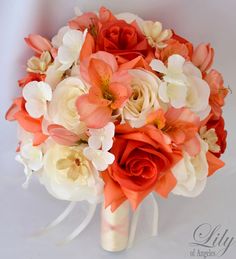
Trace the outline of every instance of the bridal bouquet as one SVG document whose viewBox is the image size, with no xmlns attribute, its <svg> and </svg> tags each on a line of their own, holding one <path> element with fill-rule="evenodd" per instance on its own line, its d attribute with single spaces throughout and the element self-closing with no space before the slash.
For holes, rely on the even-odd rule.
<svg viewBox="0 0 236 259">
<path fill-rule="evenodd" d="M 155 193 L 166 199 L 170 193 L 194 198 L 204 190 L 208 177 L 225 165 L 220 159 L 226 148 L 226 134 L 222 110 L 228 90 L 225 86 L 221 74 L 216 70 L 211 68 L 214 60 L 214 50 L 209 43 L 196 46 L 180 36 L 173 29 L 164 29 L 160 21 L 148 21 L 130 13 L 114 14 L 103 6 L 98 12 L 79 13 L 50 40 L 37 34 L 31 34 L 24 40 L 33 52 L 33 56 L 27 61 L 26 74 L 18 83 L 22 93 L 14 100 L 6 115 L 7 120 L 17 122 L 19 142 L 16 159 L 23 164 L 26 177 L 25 188 L 32 176 L 37 177 L 51 195 L 57 199 L 71 201 L 70 205 L 51 226 L 57 224 L 69 214 L 76 202 L 86 200 L 89 204 L 89 211 L 85 219 L 69 238 L 71 240 L 85 228 L 92 218 L 97 204 L 102 202 L 102 247 L 109 251 L 117 251 L 127 248 L 130 234 L 134 235 L 137 219 L 137 211 L 146 197 Z M 129 205 L 132 209 L 136 223 L 129 224 Z M 156 212 L 154 220 L 158 219 Z"/>
</svg>

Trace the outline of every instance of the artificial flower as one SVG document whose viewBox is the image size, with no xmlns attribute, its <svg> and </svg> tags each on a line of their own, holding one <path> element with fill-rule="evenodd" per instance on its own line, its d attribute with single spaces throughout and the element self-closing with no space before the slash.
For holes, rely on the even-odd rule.
<svg viewBox="0 0 236 259">
<path fill-rule="evenodd" d="M 35 34 L 30 34 L 26 39 L 25 37 L 25 41 L 28 45 L 30 47 L 38 54 L 40 55 L 45 51 L 50 51 L 52 50 L 52 46 L 50 41 L 47 39 L 39 35 Z"/>
<path fill-rule="evenodd" d="M 44 81 L 46 76 L 45 74 L 36 73 L 28 72 L 25 77 L 19 80 L 18 79 L 18 84 L 20 87 L 24 87 L 27 84 L 32 81 Z"/>
<path fill-rule="evenodd" d="M 43 165 L 43 154 L 41 146 L 33 146 L 31 141 L 29 142 L 25 142 L 25 141 L 21 143 L 20 147 L 20 151 L 16 156 L 16 160 L 24 166 L 24 171 L 26 178 L 25 183 L 24 181 L 23 187 L 26 188 L 33 173 L 38 172 L 42 169 Z"/>
<path fill-rule="evenodd" d="M 203 43 L 199 45 L 194 50 L 192 58 L 192 63 L 199 68 L 202 72 L 206 72 L 211 66 L 213 62 L 214 56 L 214 50 L 209 43 L 207 44 L 203 44 Z"/>
<path fill-rule="evenodd" d="M 217 144 L 218 138 L 217 136 L 214 128 L 210 128 L 209 131 L 206 126 L 202 126 L 204 127 L 201 127 L 199 133 L 201 137 L 208 145 L 209 152 L 210 151 L 214 153 L 218 153 L 220 150 L 220 146 Z"/>
<path fill-rule="evenodd" d="M 163 78 L 164 82 L 160 85 L 159 90 L 159 95 L 161 100 L 166 103 L 170 103 L 173 107 L 178 108 L 184 107 L 186 103 L 187 93 L 187 79 L 184 73 L 183 67 L 185 62 L 185 60 L 182 56 L 178 55 L 173 55 L 168 58 L 168 63 L 167 67 L 159 60 L 156 59 L 152 61 L 150 65 L 151 65 L 152 69 L 164 75 Z"/>
<path fill-rule="evenodd" d="M 88 92 L 86 85 L 79 78 L 73 77 L 68 77 L 60 82 L 56 87 L 53 92 L 52 99 L 49 105 L 49 114 L 51 122 L 57 124 L 64 126 L 67 129 L 75 133 L 79 134 L 83 133 L 85 129 L 85 125 L 80 120 L 80 118 L 77 112 L 76 105 L 76 101 L 78 97 Z"/>
<path fill-rule="evenodd" d="M 123 70 L 121 71 L 117 71 L 118 67 L 116 60 L 114 56 L 108 53 L 104 52 L 98 52 L 92 55 L 89 59 L 84 60 L 81 64 L 81 74 L 84 80 L 86 80 L 91 86 L 89 90 L 89 94 L 80 96 L 77 100 L 76 104 L 78 112 L 80 116 L 81 121 L 85 122 L 88 128 L 101 128 L 105 126 L 111 120 L 111 116 L 114 110 L 116 110 L 124 106 L 128 99 L 131 95 L 130 80 L 130 76 L 127 71 Z"/>
<path fill-rule="evenodd" d="M 161 109 L 159 109 L 149 114 L 147 118 L 147 123 L 151 124 L 155 126 L 163 132 L 167 136 L 166 142 L 172 142 L 179 147 L 184 147 L 185 151 L 191 156 L 197 155 L 200 151 L 200 144 L 199 139 L 197 136 L 198 130 L 200 125 L 200 121 L 199 117 L 188 109 L 184 108 L 176 109 L 172 107 L 165 112 Z"/>
<path fill-rule="evenodd" d="M 159 94 L 160 98 L 163 102 L 171 104 L 175 108 L 179 108 L 184 107 L 188 108 L 200 116 L 201 120 L 206 118 L 210 111 L 209 101 L 210 89 L 207 83 L 202 79 L 202 75 L 200 71 L 190 62 L 185 62 L 185 60 L 182 56 L 178 55 L 173 55 L 168 58 L 168 63 L 167 67 L 159 60 L 154 59 L 151 63 L 151 67 L 156 71 L 164 75 L 163 80 L 159 88 Z"/>
<path fill-rule="evenodd" d="M 57 49 L 62 45 L 63 45 L 63 39 L 65 34 L 70 30 L 69 26 L 63 26 L 65 27 L 61 27 L 56 35 L 52 38 L 51 42 L 53 47 Z"/>
<path fill-rule="evenodd" d="M 123 122 L 128 122 L 133 127 L 143 127 L 146 123 L 147 115 L 153 110 L 155 110 L 160 107 L 158 99 L 159 98 L 158 93 L 159 86 L 161 83 L 160 79 L 153 74 L 147 71 L 139 69 L 132 69 L 128 72 L 132 77 L 131 85 L 132 91 L 132 95 L 124 106 L 121 111 Z"/>
<path fill-rule="evenodd" d="M 222 75 L 217 71 L 213 69 L 207 74 L 206 74 L 204 78 L 210 87 L 210 94 L 209 103 L 211 107 L 211 112 L 213 113 L 214 119 L 219 119 L 222 113 L 222 107 L 224 106 L 225 102 L 225 98 L 229 92 L 227 88 L 225 88 L 224 83 L 224 81 Z"/>
<path fill-rule="evenodd" d="M 97 150 L 100 149 L 104 151 L 109 151 L 111 148 L 113 144 L 113 139 L 115 131 L 115 127 L 113 123 L 111 122 L 109 122 L 106 126 L 100 129 L 89 129 L 89 133 L 90 135 L 88 140 L 88 144 L 90 148 L 97 149 Z"/>
<path fill-rule="evenodd" d="M 69 147 L 60 145 L 53 143 L 47 150 L 44 157 L 44 167 L 40 179 L 42 184 L 45 186 L 49 193 L 58 199 L 72 201 L 79 201 L 86 200 L 92 203 L 100 201 L 102 193 L 102 187 L 103 185 L 101 180 L 98 176 L 98 173 L 90 162 L 86 158 L 83 154 L 84 145 L 74 146 L 76 147 Z"/>
<path fill-rule="evenodd" d="M 61 145 L 69 146 L 73 146 L 78 145 L 79 141 L 81 140 L 79 135 L 76 134 L 68 130 L 64 127 L 60 125 L 56 124 L 50 124 L 47 129 L 50 136 L 55 142 Z"/>
<path fill-rule="evenodd" d="M 216 140 L 215 142 L 214 149 L 209 149 L 215 156 L 219 158 L 225 151 L 227 143 L 226 144 L 227 132 L 225 129 L 225 123 L 223 117 L 221 117 L 218 119 L 210 118 L 206 124 L 206 129 L 211 132 L 214 131 L 216 137 L 215 140 Z M 204 139 L 209 143 L 208 137 Z"/>
<path fill-rule="evenodd" d="M 87 32 L 85 31 L 84 33 L 80 31 L 70 29 L 64 34 L 63 39 L 63 44 L 59 47 L 58 52 L 58 61 L 62 64 L 59 68 L 59 70 L 65 71 L 65 70 L 69 69 L 72 65 L 77 63 L 84 40 Z"/>
<path fill-rule="evenodd" d="M 26 101 L 25 106 L 26 110 L 32 118 L 36 118 L 37 119 L 41 117 L 42 116 L 46 115 L 47 111 L 47 102 L 52 100 L 52 91 L 51 86 L 44 82 L 31 81 L 33 82 L 28 83 L 23 89 L 22 94 L 23 96 Z"/>
<path fill-rule="evenodd" d="M 27 71 L 33 73 L 45 74 L 52 60 L 52 58 L 49 52 L 47 51 L 45 51 L 38 57 L 35 56 L 29 59 L 27 63 Z"/>
<path fill-rule="evenodd" d="M 164 30 L 162 30 L 162 25 L 160 22 L 156 21 L 157 22 L 149 21 L 144 21 L 141 26 L 145 36 L 146 36 L 147 39 L 150 46 L 152 47 L 159 48 L 163 48 L 167 46 L 166 40 L 170 39 L 172 35 L 172 31 L 168 29 Z"/>
<path fill-rule="evenodd" d="M 64 79 L 64 71 L 60 70 L 61 63 L 59 62 L 57 56 L 54 60 L 54 62 L 49 65 L 45 73 L 45 77 L 44 81 L 50 85 L 53 90 L 54 90 L 59 83 Z"/>
<path fill-rule="evenodd" d="M 208 164 L 206 155 L 208 150 L 208 145 L 204 141 L 199 138 L 201 145 L 201 151 L 197 156 L 191 157 L 187 152 L 183 151 L 183 159 L 178 162 L 171 170 L 177 180 L 177 183 L 175 187 L 172 191 L 175 194 L 182 195 L 188 197 L 195 197 L 199 195 L 204 189 L 206 184 L 208 173 Z"/>
<path fill-rule="evenodd" d="M 133 59 L 140 55 L 145 56 L 147 55 L 149 47 L 145 36 L 141 34 L 133 24 L 129 24 L 123 20 L 112 21 L 104 24 L 103 25 L 100 30 L 97 41 L 97 48 L 101 51 L 105 51 L 110 53 L 118 57 L 119 63 L 123 63 Z"/>
<path fill-rule="evenodd" d="M 94 37 L 96 37 L 98 32 L 99 27 L 98 22 L 99 21 L 98 17 L 95 13 L 91 12 L 87 12 L 87 13 L 82 14 L 73 19 L 69 21 L 69 27 L 72 29 L 83 31 L 84 31 L 87 29 L 90 34 Z"/>
<path fill-rule="evenodd" d="M 164 136 L 160 130 L 156 129 L 152 124 L 141 128 L 132 128 L 127 124 L 116 126 L 116 132 L 114 144 L 110 152 L 114 154 L 116 158 L 114 162 L 102 175 L 105 182 L 105 190 L 104 188 L 105 202 L 106 206 L 111 205 L 113 211 L 125 200 L 128 199 L 134 209 L 139 205 L 139 204 L 150 192 L 155 191 L 161 195 L 166 197 L 170 191 L 174 188 L 176 182 L 175 178 L 170 171 L 170 168 L 181 159 L 181 152 L 175 149 L 172 149 L 170 145 L 166 144 Z"/>
<path fill-rule="evenodd" d="M 33 134 L 33 145 L 36 146 L 41 144 L 49 137 L 43 133 L 42 130 L 42 118 L 36 119 L 31 117 L 28 113 L 25 108 L 25 101 L 23 97 L 19 97 L 14 100 L 13 103 L 6 113 L 6 119 L 9 121 L 15 121 L 15 119 L 24 130 Z"/>
<path fill-rule="evenodd" d="M 115 156 L 111 153 L 105 150 L 100 150 L 89 147 L 85 147 L 87 148 L 84 148 L 83 153 L 86 158 L 93 163 L 94 167 L 99 171 L 103 171 L 107 169 L 107 167 L 113 163 L 115 159 Z"/>
<path fill-rule="evenodd" d="M 172 31 L 173 35 L 172 38 L 166 41 L 167 46 L 161 49 L 158 49 L 157 47 L 155 54 L 156 58 L 161 60 L 164 63 L 166 63 L 169 57 L 175 54 L 181 55 L 183 57 L 187 60 L 191 60 L 193 51 L 193 46 L 190 42 L 183 38 L 177 35 Z"/>
</svg>

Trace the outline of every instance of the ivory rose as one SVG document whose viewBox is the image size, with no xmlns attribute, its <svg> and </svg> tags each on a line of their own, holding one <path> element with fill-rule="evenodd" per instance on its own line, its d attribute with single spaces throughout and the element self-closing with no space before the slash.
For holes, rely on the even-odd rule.
<svg viewBox="0 0 236 259">
<path fill-rule="evenodd" d="M 208 164 L 206 154 L 208 150 L 208 146 L 206 142 L 205 142 L 199 138 L 201 145 L 201 151 L 197 156 L 191 157 L 187 152 L 183 151 L 183 159 L 181 160 L 171 169 L 173 173 L 177 180 L 177 183 L 175 187 L 172 191 L 175 194 L 182 195 L 188 197 L 195 197 L 201 193 L 205 187 L 207 179 L 208 173 Z"/>
<path fill-rule="evenodd" d="M 56 144 L 52 144 L 47 150 L 45 154 L 44 161 L 44 167 L 40 179 L 42 184 L 45 186 L 49 193 L 58 199 L 72 201 L 79 201 L 86 200 L 92 203 L 99 201 L 101 198 L 103 185 L 101 180 L 98 176 L 98 172 L 94 168 L 91 163 L 87 160 L 83 154 L 84 145 L 77 146 L 73 147 L 63 146 Z"/>
<path fill-rule="evenodd" d="M 79 78 L 73 77 L 68 77 L 59 83 L 53 93 L 52 99 L 49 105 L 49 112 L 50 118 L 53 123 L 59 124 L 63 126 L 67 129 L 75 133 L 80 134 L 84 132 L 85 126 L 80 120 L 75 104 L 78 97 L 89 92 L 86 86 Z"/>
<path fill-rule="evenodd" d="M 158 77 L 151 73 L 140 69 L 134 69 L 129 71 L 129 73 L 132 77 L 131 85 L 132 91 L 132 95 L 121 111 L 123 121 L 129 122 L 131 126 L 137 128 L 145 125 L 148 113 L 149 113 L 153 110 L 155 110 L 160 107 L 158 100 L 158 89 L 161 82 Z"/>
</svg>

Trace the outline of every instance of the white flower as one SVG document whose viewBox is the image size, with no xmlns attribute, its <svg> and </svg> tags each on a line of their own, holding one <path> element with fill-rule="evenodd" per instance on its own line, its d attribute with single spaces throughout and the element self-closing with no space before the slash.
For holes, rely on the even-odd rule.
<svg viewBox="0 0 236 259">
<path fill-rule="evenodd" d="M 23 187 L 27 187 L 29 182 L 30 178 L 34 172 L 38 172 L 42 169 L 43 165 L 43 153 L 41 147 L 42 146 L 34 146 L 33 147 L 32 142 L 24 144 L 22 143 L 20 147 L 20 153 L 16 156 L 16 160 L 22 164 L 24 165 L 24 172 L 26 176 L 26 180 L 24 184 L 23 183 Z"/>
<path fill-rule="evenodd" d="M 88 160 L 92 161 L 93 164 L 95 168 L 99 171 L 104 171 L 108 166 L 109 165 L 113 163 L 115 159 L 115 157 L 113 154 L 106 151 L 101 150 L 97 150 L 90 147 L 86 147 L 83 152 L 85 156 Z"/>
<path fill-rule="evenodd" d="M 214 128 L 207 129 L 207 128 L 208 127 L 204 126 L 200 128 L 200 132 L 199 132 L 202 139 L 208 144 L 209 150 L 210 151 L 216 153 L 220 152 L 221 148 L 220 147 L 217 143 L 218 141 L 218 137 Z"/>
<path fill-rule="evenodd" d="M 47 101 L 50 101 L 52 97 L 52 91 L 51 87 L 47 83 L 43 82 L 32 81 L 25 86 L 22 93 L 25 100 L 26 100 L 26 104 L 25 107 L 30 116 L 34 118 L 39 118 L 47 113 Z"/>
<path fill-rule="evenodd" d="M 154 110 L 158 109 L 160 106 L 158 100 L 158 90 L 161 83 L 160 79 L 156 77 L 153 73 L 139 69 L 134 69 L 129 71 L 129 72 L 132 77 L 131 88 L 132 86 L 132 95 L 121 111 L 122 117 L 122 122 L 127 121 L 129 122 L 131 126 L 137 128 L 141 127 L 146 124 L 146 118 L 149 113 Z"/>
<path fill-rule="evenodd" d="M 70 29 L 71 30 L 67 31 L 63 37 L 63 44 L 59 47 L 58 52 L 58 59 L 61 64 L 62 64 L 59 69 L 64 71 L 68 69 L 75 63 L 77 63 L 84 40 L 86 36 L 87 31 L 82 32 L 78 30 L 74 30 Z"/>
<path fill-rule="evenodd" d="M 79 201 L 86 200 L 92 203 L 100 201 L 102 196 L 103 186 L 103 181 L 99 178 L 98 173 L 90 162 L 86 158 L 83 154 L 84 145 L 73 147 L 62 146 L 57 144 L 54 144 L 50 146 L 45 154 L 44 161 L 44 166 L 43 170 L 41 174 L 41 183 L 45 186 L 49 193 L 58 199 L 72 201 Z"/>
<path fill-rule="evenodd" d="M 88 146 L 94 149 L 100 149 L 100 147 L 103 151 L 107 151 L 110 150 L 113 144 L 113 139 L 115 132 L 115 125 L 111 122 L 109 122 L 104 128 L 98 129 L 89 129 L 90 136 L 88 140 Z"/>
<path fill-rule="evenodd" d="M 151 47 L 155 47 L 162 48 L 166 47 L 168 45 L 164 42 L 169 39 L 170 39 L 172 35 L 172 31 L 170 29 L 162 30 L 162 24 L 159 22 L 148 21 L 144 21 L 141 26 L 142 29 L 144 34 L 147 38 L 148 42 L 149 43 Z"/>
<path fill-rule="evenodd" d="M 210 111 L 209 100 L 210 90 L 209 86 L 206 81 L 202 80 L 202 75 L 199 69 L 194 66 L 191 62 L 186 62 L 182 56 L 176 54 L 168 57 L 168 63 L 167 67 L 159 60 L 153 60 L 150 65 L 156 71 L 163 74 L 163 81 L 159 88 L 159 96 L 162 101 L 171 105 L 176 108 L 180 108 L 185 107 L 196 113 L 202 120 L 208 115 Z"/>
<path fill-rule="evenodd" d="M 57 34 L 57 35 L 54 36 L 51 41 L 53 46 L 53 47 L 58 48 L 63 44 L 63 38 L 66 33 L 70 30 L 69 26 L 64 26 L 60 28 Z"/>
<path fill-rule="evenodd" d="M 60 71 L 59 68 L 61 65 L 61 63 L 59 63 L 58 58 L 55 58 L 54 62 L 50 65 L 49 66 L 46 72 L 46 76 L 45 81 L 47 83 L 54 89 L 61 80 L 64 74 L 64 71 Z"/>
<path fill-rule="evenodd" d="M 123 12 L 123 13 L 116 14 L 115 17 L 120 20 L 124 20 L 126 22 L 130 24 L 133 22 L 137 22 L 138 25 L 142 24 L 143 21 L 142 18 L 141 19 L 138 15 L 131 13 L 127 12 Z"/>
<path fill-rule="evenodd" d="M 195 197 L 201 193 L 205 187 L 207 179 L 208 173 L 208 164 L 206 156 L 208 149 L 208 145 L 203 140 L 199 138 L 201 145 L 201 152 L 193 158 L 186 152 L 183 153 L 183 159 L 178 162 L 172 169 L 172 172 L 177 180 L 177 186 L 172 191 L 174 194 L 181 195 L 188 197 Z"/>
<path fill-rule="evenodd" d="M 80 79 L 75 77 L 68 77 L 59 83 L 53 93 L 52 99 L 49 105 L 49 115 L 53 123 L 59 124 L 63 126 L 69 130 L 75 133 L 80 134 L 86 129 L 84 123 L 80 122 L 79 116 L 77 112 L 76 105 L 76 101 L 79 96 L 84 94 L 88 92 L 88 89 Z"/>
</svg>

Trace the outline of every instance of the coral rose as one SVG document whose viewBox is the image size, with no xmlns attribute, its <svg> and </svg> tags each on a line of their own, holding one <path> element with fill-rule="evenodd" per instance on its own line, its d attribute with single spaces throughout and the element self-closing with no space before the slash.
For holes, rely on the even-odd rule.
<svg viewBox="0 0 236 259">
<path fill-rule="evenodd" d="M 123 63 L 129 60 L 131 60 L 141 55 L 146 57 L 148 53 L 148 49 L 149 47 L 146 39 L 136 28 L 133 24 L 129 24 L 122 20 L 118 20 L 116 21 L 112 21 L 107 23 L 103 25 L 100 31 L 97 42 L 97 46 L 98 50 L 106 51 L 113 54 L 119 58 L 120 63 Z"/>
<path fill-rule="evenodd" d="M 111 152 L 115 155 L 116 159 L 115 161 L 102 175 L 105 182 L 105 202 L 106 206 L 110 205 L 113 211 L 124 201 L 128 198 L 134 210 L 136 208 L 145 196 L 154 191 L 165 197 L 176 186 L 176 180 L 169 169 L 174 165 L 182 158 L 182 154 L 179 150 L 173 149 L 165 142 L 165 138 L 161 131 L 151 124 L 138 129 L 132 128 L 127 124 L 116 126 L 116 131 L 115 140 Z"/>
</svg>

